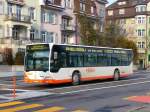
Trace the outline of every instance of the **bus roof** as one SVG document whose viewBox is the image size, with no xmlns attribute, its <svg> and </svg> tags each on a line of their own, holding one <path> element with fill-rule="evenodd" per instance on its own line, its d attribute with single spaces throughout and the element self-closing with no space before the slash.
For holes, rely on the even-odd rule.
<svg viewBox="0 0 150 112">
<path fill-rule="evenodd" d="M 133 49 L 120 48 L 116 48 L 108 47 L 94 46 L 81 45 L 67 44 L 61 44 L 47 43 L 35 43 L 33 44 L 28 44 L 25 46 L 32 45 L 44 44 L 48 44 L 52 46 L 55 45 L 60 45 L 73 46 L 84 47 L 97 48 L 102 48 L 111 49 L 124 50 L 131 50 Z"/>
</svg>

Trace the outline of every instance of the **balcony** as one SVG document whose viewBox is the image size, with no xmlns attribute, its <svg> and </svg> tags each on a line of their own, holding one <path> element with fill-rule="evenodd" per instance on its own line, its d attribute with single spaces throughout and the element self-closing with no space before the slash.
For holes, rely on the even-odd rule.
<svg viewBox="0 0 150 112">
<path fill-rule="evenodd" d="M 9 3 L 19 5 L 23 5 L 21 6 L 25 5 L 24 0 L 5 0 Z"/>
<path fill-rule="evenodd" d="M 14 21 L 27 23 L 31 23 L 31 21 L 30 16 L 24 16 L 26 15 L 17 16 L 16 14 L 13 14 L 9 15 L 5 15 L 5 21 Z"/>
<path fill-rule="evenodd" d="M 41 8 L 47 9 L 51 9 L 59 11 L 63 11 L 65 8 L 60 5 L 52 4 L 44 4 L 46 5 L 41 5 Z"/>
<path fill-rule="evenodd" d="M 136 51 L 140 54 L 145 54 L 146 53 L 146 49 L 145 48 L 141 49 L 143 48 L 140 48 Z"/>
<path fill-rule="evenodd" d="M 61 27 L 61 31 L 69 31 L 74 32 L 75 30 L 75 26 L 73 25 L 63 25 L 62 23 Z"/>
<path fill-rule="evenodd" d="M 12 37 L 8 38 L 0 38 L 0 44 L 7 45 L 11 45 L 24 46 L 28 44 L 36 43 L 40 43 L 41 41 L 42 40 L 38 39 L 31 40 L 27 38 L 16 39 L 12 39 L 14 38 Z"/>
</svg>

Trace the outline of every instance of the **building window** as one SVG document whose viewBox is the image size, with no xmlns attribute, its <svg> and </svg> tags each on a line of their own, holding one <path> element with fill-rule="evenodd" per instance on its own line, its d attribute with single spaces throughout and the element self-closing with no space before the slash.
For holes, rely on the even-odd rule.
<svg viewBox="0 0 150 112">
<path fill-rule="evenodd" d="M 62 23 L 63 27 L 66 27 L 71 25 L 71 20 L 66 18 L 62 18 Z"/>
<path fill-rule="evenodd" d="M 138 42 L 137 45 L 138 48 L 145 48 L 145 42 Z"/>
<path fill-rule="evenodd" d="M 141 6 L 141 12 L 145 12 L 146 10 L 146 6 Z"/>
<path fill-rule="evenodd" d="M 138 29 L 137 31 L 137 35 L 140 37 L 144 37 L 145 35 L 145 29 Z"/>
<path fill-rule="evenodd" d="M 137 6 L 136 8 L 136 12 L 139 12 L 139 8 Z"/>
<path fill-rule="evenodd" d="M 146 18 L 144 17 L 136 17 L 138 25 L 139 24 L 144 24 L 146 20 Z"/>
<path fill-rule="evenodd" d="M 54 33 L 52 32 L 48 32 L 47 35 L 47 40 L 46 38 L 47 42 L 48 43 L 53 43 L 54 41 Z"/>
<path fill-rule="evenodd" d="M 136 12 L 145 12 L 146 10 L 146 6 L 144 5 L 140 5 L 142 6 L 136 6 Z"/>
<path fill-rule="evenodd" d="M 108 16 L 112 16 L 113 14 L 113 10 L 109 10 L 108 12 Z"/>
<path fill-rule="evenodd" d="M 142 42 L 142 48 L 145 48 L 145 42 Z"/>
<path fill-rule="evenodd" d="M 80 3 L 80 10 L 81 12 L 85 12 L 85 3 L 81 2 Z"/>
<path fill-rule="evenodd" d="M 4 2 L 0 1 L 0 14 L 1 14 L 5 13 L 3 12 L 4 10 L 3 11 L 4 6 L 3 8 L 3 3 Z"/>
<path fill-rule="evenodd" d="M 65 7 L 67 8 L 71 8 L 71 0 L 65 0 Z"/>
<path fill-rule="evenodd" d="M 120 19 L 119 24 L 126 24 L 126 20 L 124 19 Z"/>
<path fill-rule="evenodd" d="M 41 34 L 41 36 L 42 42 L 46 42 L 46 32 L 43 31 Z"/>
<path fill-rule="evenodd" d="M 57 16 L 55 13 L 49 12 L 45 13 L 47 12 L 43 12 L 42 15 L 42 22 L 45 23 L 46 22 L 52 24 L 56 24 Z"/>
<path fill-rule="evenodd" d="M 100 12 L 100 17 L 105 17 L 105 10 L 101 8 L 99 12 Z"/>
<path fill-rule="evenodd" d="M 13 9 L 11 8 L 13 8 L 12 5 L 13 4 L 8 4 L 8 15 L 12 15 L 13 12 L 12 11 Z"/>
<path fill-rule="evenodd" d="M 56 33 L 43 31 L 41 34 L 42 40 L 42 42 L 47 43 L 53 43 L 54 42 L 55 34 Z"/>
<path fill-rule="evenodd" d="M 91 14 L 96 15 L 96 7 L 92 6 L 91 9 Z"/>
<path fill-rule="evenodd" d="M 125 14 L 125 9 L 119 9 L 119 14 Z"/>
<path fill-rule="evenodd" d="M 42 15 L 42 19 L 41 19 L 43 23 L 46 22 L 46 14 L 43 10 Z"/>
<path fill-rule="evenodd" d="M 16 6 L 16 15 L 18 20 L 21 20 L 21 10 L 22 10 L 21 6 L 17 5 L 19 6 Z"/>
<path fill-rule="evenodd" d="M 91 9 L 91 13 L 94 14 L 94 7 L 92 5 Z"/>
<path fill-rule="evenodd" d="M 32 20 L 36 19 L 35 18 L 35 8 L 31 7 L 27 10 L 29 10 L 29 15 Z"/>
<path fill-rule="evenodd" d="M 19 38 L 19 32 L 17 27 L 13 27 L 12 31 L 12 35 L 15 40 L 18 40 Z"/>
<path fill-rule="evenodd" d="M 48 13 L 48 23 L 52 24 L 56 24 L 56 14 L 52 13 Z"/>
<path fill-rule="evenodd" d="M 45 0 L 45 4 L 54 4 L 54 0 Z"/>
<path fill-rule="evenodd" d="M 63 38 L 62 43 L 65 44 L 69 43 L 69 35 L 64 34 L 62 40 Z"/>
<path fill-rule="evenodd" d="M 34 40 L 35 36 L 35 31 L 36 30 L 32 29 L 30 31 L 30 40 Z"/>
</svg>

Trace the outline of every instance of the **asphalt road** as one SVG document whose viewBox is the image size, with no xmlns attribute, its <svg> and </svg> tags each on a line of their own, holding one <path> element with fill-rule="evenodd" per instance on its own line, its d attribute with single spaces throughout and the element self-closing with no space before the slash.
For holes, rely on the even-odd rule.
<svg viewBox="0 0 150 112">
<path fill-rule="evenodd" d="M 38 111 L 41 112 L 129 112 L 135 108 L 138 108 L 146 105 L 150 105 L 150 104 L 146 103 L 136 102 L 128 100 L 128 98 L 135 96 L 142 96 L 147 95 L 150 91 L 150 72 L 142 71 L 140 71 L 127 78 L 122 79 L 119 81 L 106 80 L 100 81 L 93 81 L 84 83 L 78 86 L 70 86 L 70 84 L 60 85 L 49 85 L 29 84 L 25 84 L 22 79 L 22 77 L 18 77 L 17 80 L 17 89 L 19 90 L 23 90 L 30 91 L 30 90 L 38 92 L 43 92 L 52 93 L 52 94 L 34 98 L 20 100 L 16 102 L 17 101 L 12 101 L 9 103 L 1 103 L 0 106 L 0 112 L 8 112 L 6 111 L 13 112 L 29 112 L 47 109 L 44 111 Z M 0 94 L 3 95 L 10 93 L 11 93 L 11 91 L 7 91 L 12 89 L 13 88 L 12 83 L 12 78 L 8 77 L 10 78 L 5 78 L 1 79 L 0 84 L 0 88 L 6 88 L 0 90 Z"/>
</svg>

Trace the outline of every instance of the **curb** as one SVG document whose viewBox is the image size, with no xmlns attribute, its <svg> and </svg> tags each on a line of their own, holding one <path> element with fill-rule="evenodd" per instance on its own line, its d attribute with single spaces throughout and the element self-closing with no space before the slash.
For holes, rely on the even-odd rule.
<svg viewBox="0 0 150 112">
<path fill-rule="evenodd" d="M 141 106 L 141 107 L 134 108 L 130 110 L 126 111 L 128 112 L 132 112 L 137 111 L 141 109 L 145 108 L 145 106 Z"/>
</svg>

